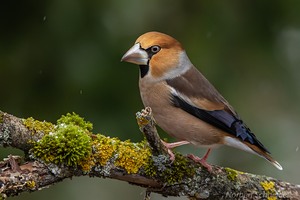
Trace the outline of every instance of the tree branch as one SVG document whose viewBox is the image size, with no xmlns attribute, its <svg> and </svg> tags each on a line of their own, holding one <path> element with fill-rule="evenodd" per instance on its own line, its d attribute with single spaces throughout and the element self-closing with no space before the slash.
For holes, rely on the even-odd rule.
<svg viewBox="0 0 300 200">
<path fill-rule="evenodd" d="M 0 162 L 0 190 L 2 197 L 14 196 L 26 191 L 36 191 L 73 176 L 92 176 L 116 179 L 147 188 L 147 199 L 150 199 L 150 191 L 167 196 L 186 196 L 192 199 L 300 199 L 300 186 L 285 182 L 269 177 L 245 173 L 228 168 L 214 166 L 211 173 L 207 171 L 197 163 L 177 153 L 174 162 L 170 162 L 167 151 L 161 142 L 157 133 L 150 107 L 137 114 L 137 121 L 148 142 L 134 143 L 104 136 L 99 134 L 91 134 L 91 125 L 75 115 L 58 120 L 57 125 L 31 119 L 21 119 L 9 114 L 0 111 L 0 144 L 5 147 L 9 146 L 23 150 L 26 155 L 25 162 L 18 156 L 9 156 Z M 42 148 L 48 144 L 47 148 L 55 148 L 49 152 Z M 83 142 L 88 137 L 87 143 Z M 75 134 L 70 136 L 70 132 Z"/>
</svg>

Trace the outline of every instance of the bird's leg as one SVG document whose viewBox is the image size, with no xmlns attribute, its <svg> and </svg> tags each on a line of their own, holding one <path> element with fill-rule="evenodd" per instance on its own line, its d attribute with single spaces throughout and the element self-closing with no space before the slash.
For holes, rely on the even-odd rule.
<svg viewBox="0 0 300 200">
<path fill-rule="evenodd" d="M 187 144 L 191 143 L 190 142 L 186 141 L 180 141 L 172 143 L 168 143 L 163 141 L 162 139 L 161 141 L 166 147 L 166 148 L 170 149 L 180 146 Z"/>
<path fill-rule="evenodd" d="M 182 141 L 171 143 L 164 142 L 162 139 L 161 141 L 166 148 L 168 149 L 168 153 L 170 157 L 170 160 L 173 162 L 175 160 L 175 156 L 173 152 L 170 150 L 173 148 L 187 144 L 191 143 L 187 141 Z"/>
<path fill-rule="evenodd" d="M 188 157 L 196 162 L 198 162 L 203 166 L 210 172 L 212 171 L 212 167 L 211 165 L 206 162 L 208 161 L 206 161 L 211 151 L 211 149 L 209 148 L 206 153 L 202 158 L 199 158 L 199 157 L 192 154 L 189 154 Z"/>
<path fill-rule="evenodd" d="M 201 159 L 206 161 L 211 151 L 211 148 L 209 148 L 206 153 Z"/>
</svg>

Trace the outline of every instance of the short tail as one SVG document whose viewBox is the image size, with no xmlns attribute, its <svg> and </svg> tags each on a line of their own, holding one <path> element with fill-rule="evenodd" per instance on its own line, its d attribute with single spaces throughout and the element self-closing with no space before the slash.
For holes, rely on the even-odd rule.
<svg viewBox="0 0 300 200">
<path fill-rule="evenodd" d="M 273 159 L 269 153 L 265 152 L 260 149 L 253 145 L 255 147 L 256 147 L 256 149 L 251 147 L 252 145 L 249 145 L 249 146 L 254 152 L 254 153 L 270 162 L 270 163 L 278 169 L 281 170 L 283 170 L 283 167 L 274 159 Z"/>
<path fill-rule="evenodd" d="M 243 142 L 240 140 L 239 139 L 227 136 L 224 140 L 224 144 L 229 146 L 237 148 L 245 151 L 259 156 L 265 159 L 278 169 L 281 170 L 283 170 L 283 168 L 277 161 L 273 159 L 269 153 L 263 150 L 257 146 L 249 143 L 247 142 Z"/>
<path fill-rule="evenodd" d="M 270 163 L 274 165 L 277 169 L 282 170 L 283 170 L 283 168 L 277 161 L 273 159 L 271 160 L 267 159 Z"/>
</svg>

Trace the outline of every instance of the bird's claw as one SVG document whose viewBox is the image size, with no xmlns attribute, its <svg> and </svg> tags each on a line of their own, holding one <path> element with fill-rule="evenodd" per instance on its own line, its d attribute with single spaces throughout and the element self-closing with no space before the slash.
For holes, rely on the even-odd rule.
<svg viewBox="0 0 300 200">
<path fill-rule="evenodd" d="M 205 158 L 206 157 L 200 158 L 199 157 L 192 154 L 188 154 L 187 157 L 198 163 L 199 163 L 204 167 L 210 172 L 212 172 L 212 166 L 209 164 L 207 162 Z"/>
<path fill-rule="evenodd" d="M 168 143 L 162 140 L 161 139 L 162 144 L 167 148 L 169 156 L 170 156 L 170 159 L 172 162 L 173 163 L 175 159 L 175 155 L 174 154 L 171 150 L 171 149 L 182 145 L 189 144 L 189 142 L 187 141 L 181 141 L 172 143 Z"/>
<path fill-rule="evenodd" d="M 172 164 L 175 160 L 175 156 L 173 152 L 172 153 L 171 149 L 168 149 L 168 153 Z"/>
</svg>

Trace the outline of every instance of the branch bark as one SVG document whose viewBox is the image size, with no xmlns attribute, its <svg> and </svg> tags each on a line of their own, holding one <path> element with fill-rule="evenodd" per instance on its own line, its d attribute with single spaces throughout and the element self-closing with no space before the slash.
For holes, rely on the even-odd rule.
<svg viewBox="0 0 300 200">
<path fill-rule="evenodd" d="M 64 179 L 74 176 L 93 176 L 101 178 L 109 178 L 116 179 L 147 188 L 147 199 L 149 199 L 149 194 L 153 192 L 161 194 L 165 196 L 186 196 L 192 199 L 300 199 L 300 186 L 282 181 L 269 177 L 240 172 L 229 168 L 225 168 L 217 166 L 213 166 L 212 172 L 208 172 L 197 163 L 177 153 L 174 163 L 169 162 L 167 151 L 162 144 L 157 133 L 150 108 L 147 108 L 141 112 L 137 113 L 137 120 L 141 130 L 144 134 L 147 140 L 151 154 L 145 163 L 142 163 L 137 172 L 130 171 L 121 165 L 116 164 L 119 160 L 121 156 L 121 151 L 118 145 L 122 144 L 124 147 L 124 143 L 119 142 L 114 149 L 115 152 L 111 154 L 104 164 L 95 160 L 99 154 L 94 149 L 104 144 L 93 141 L 91 155 L 88 156 L 95 159 L 90 163 L 88 170 L 79 164 L 75 166 L 62 163 L 52 163 L 33 156 L 26 156 L 25 162 L 21 162 L 22 159 L 18 156 L 9 156 L 0 162 L 0 190 L 2 197 L 14 196 L 26 191 L 36 191 L 52 185 Z M 30 155 L 30 151 L 34 146 L 38 142 L 47 134 L 41 130 L 34 130 L 24 125 L 24 120 L 9 114 L 0 111 L 0 145 L 5 147 L 9 146 L 23 150 L 26 155 Z M 136 144 L 127 142 L 126 145 L 131 145 L 135 146 Z M 126 148 L 123 153 L 129 153 Z M 96 136 L 90 135 L 91 139 Z"/>
</svg>

